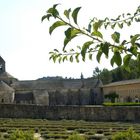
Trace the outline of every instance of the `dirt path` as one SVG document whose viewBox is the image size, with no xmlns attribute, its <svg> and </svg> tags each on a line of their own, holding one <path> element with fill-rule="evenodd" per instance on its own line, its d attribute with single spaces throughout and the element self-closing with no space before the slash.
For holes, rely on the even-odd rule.
<svg viewBox="0 0 140 140">
<path fill-rule="evenodd" d="M 34 138 L 37 138 L 39 140 L 44 140 L 39 133 L 35 133 L 34 136 Z"/>
</svg>

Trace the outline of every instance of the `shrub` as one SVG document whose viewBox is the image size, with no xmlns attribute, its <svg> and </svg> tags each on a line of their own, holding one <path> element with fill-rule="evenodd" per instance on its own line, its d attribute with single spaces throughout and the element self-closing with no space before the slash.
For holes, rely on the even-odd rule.
<svg viewBox="0 0 140 140">
<path fill-rule="evenodd" d="M 120 98 L 119 97 L 118 93 L 117 95 L 116 92 L 110 92 L 109 94 L 105 95 L 105 99 L 106 98 L 110 99 L 112 103 L 114 103 L 116 98 Z"/>
<path fill-rule="evenodd" d="M 67 140 L 86 140 L 86 138 L 85 137 L 78 134 L 73 134 L 69 136 Z"/>
<path fill-rule="evenodd" d="M 112 137 L 112 140 L 140 140 L 140 134 L 139 136 L 136 132 L 135 134 L 135 131 L 131 128 L 129 129 L 125 132 L 119 132 Z"/>
<path fill-rule="evenodd" d="M 119 103 L 121 102 L 116 103 L 106 102 L 102 104 L 105 106 L 140 106 L 140 103 L 129 102 Z"/>
<path fill-rule="evenodd" d="M 10 137 L 9 134 L 5 134 L 2 136 L 6 139 L 8 139 Z"/>
<path fill-rule="evenodd" d="M 34 138 L 34 133 L 31 131 L 26 132 L 28 131 L 16 130 L 14 131 L 13 132 L 10 136 L 10 140 L 38 140 Z"/>
</svg>

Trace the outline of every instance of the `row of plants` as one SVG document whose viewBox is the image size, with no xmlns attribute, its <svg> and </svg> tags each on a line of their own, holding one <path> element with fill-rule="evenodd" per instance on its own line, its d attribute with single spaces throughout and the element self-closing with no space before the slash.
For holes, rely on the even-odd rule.
<svg viewBox="0 0 140 140">
<path fill-rule="evenodd" d="M 136 124 L 130 123 L 108 122 L 90 122 L 79 120 L 81 121 L 67 120 L 54 121 L 44 120 L 40 120 L 20 119 L 0 119 L 0 133 L 1 135 L 0 140 L 13 140 L 15 139 L 11 139 L 11 135 L 13 135 L 13 132 L 19 133 L 19 132 L 25 136 L 28 135 L 23 133 L 23 132 L 27 133 L 28 131 L 33 137 L 33 133 L 37 133 L 42 135 L 40 136 L 44 138 L 44 140 L 65 140 L 69 139 L 72 140 L 72 139 L 75 135 L 75 140 L 79 138 L 76 137 L 82 137 L 80 140 L 86 139 L 87 140 L 93 140 L 91 139 L 100 140 L 104 139 L 109 140 L 117 140 L 112 138 L 119 132 L 126 133 L 128 128 L 133 127 L 136 133 L 139 134 L 140 134 L 140 127 L 139 123 L 134 123 Z M 25 139 L 16 139 L 19 140 L 23 140 Z M 31 140 L 26 138 L 25 140 L 29 140 Z M 18 132 L 17 130 L 18 128 Z"/>
<path fill-rule="evenodd" d="M 120 102 L 116 102 L 114 103 L 110 102 L 106 102 L 102 104 L 105 106 L 140 106 L 140 102 L 136 103 L 137 102 L 122 102 L 124 103 Z"/>
<path fill-rule="evenodd" d="M 3 140 L 39 140 L 39 139 L 34 137 L 34 133 L 33 131 L 29 131 L 15 130 L 17 131 L 13 131 L 10 135 L 6 134 L 7 135 L 0 134 L 0 139 Z M 135 132 L 132 128 L 128 129 L 127 131 L 123 132 L 119 132 L 115 134 L 110 138 L 107 139 L 109 140 L 140 140 L 140 135 L 139 135 L 136 133 Z M 88 138 L 87 136 L 78 134 L 79 133 L 74 133 L 71 135 L 63 137 L 65 136 L 61 136 L 62 140 L 63 138 L 65 139 L 66 137 L 66 140 L 87 140 Z M 98 136 L 91 137 L 95 139 L 93 140 L 104 140 L 102 139 L 106 140 L 102 137 L 104 136 L 99 135 L 101 136 L 98 135 Z M 47 137 L 43 137 L 47 139 L 49 138 Z M 57 139 L 57 137 L 53 138 L 56 139 Z"/>
</svg>

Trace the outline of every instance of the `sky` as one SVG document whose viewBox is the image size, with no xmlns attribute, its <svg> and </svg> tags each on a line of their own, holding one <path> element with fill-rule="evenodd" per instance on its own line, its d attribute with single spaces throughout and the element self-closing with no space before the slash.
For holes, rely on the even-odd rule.
<svg viewBox="0 0 140 140">
<path fill-rule="evenodd" d="M 81 27 L 83 27 L 87 25 L 90 19 L 94 17 L 102 18 L 109 17 L 114 18 L 123 13 L 134 12 L 140 4 L 139 0 L 128 0 L 130 1 L 122 0 L 86 0 L 49 0 L 0 0 L 0 54 L 6 62 L 6 71 L 12 75 L 20 80 L 32 80 L 37 79 L 42 77 L 53 76 L 60 76 L 64 77 L 80 78 L 82 72 L 85 78 L 92 76 L 95 67 L 111 69 L 110 62 L 106 59 L 102 59 L 99 65 L 96 60 L 76 63 L 65 62 L 60 64 L 49 61 L 49 52 L 55 48 L 60 49 L 63 47 L 63 42 L 64 32 L 60 29 L 56 29 L 50 37 L 49 32 L 49 27 L 52 22 L 48 22 L 47 20 L 42 23 L 41 18 L 46 12 L 53 4 L 60 3 L 59 8 L 60 11 L 71 8 L 75 8 L 81 6 L 82 8 L 79 13 L 78 21 Z M 140 26 L 138 23 L 137 25 L 133 24 L 131 28 L 124 28 L 122 32 L 124 38 L 129 36 L 130 34 L 139 33 Z M 77 43 L 81 43 L 81 39 L 75 41 L 70 44 L 72 46 L 77 46 Z"/>
</svg>

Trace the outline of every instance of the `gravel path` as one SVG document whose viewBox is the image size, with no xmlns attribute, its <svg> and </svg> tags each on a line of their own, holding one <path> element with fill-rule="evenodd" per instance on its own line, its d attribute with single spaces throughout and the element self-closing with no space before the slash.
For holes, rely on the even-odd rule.
<svg viewBox="0 0 140 140">
<path fill-rule="evenodd" d="M 37 138 L 39 140 L 44 140 L 39 133 L 35 133 L 34 136 L 34 138 Z"/>
</svg>

